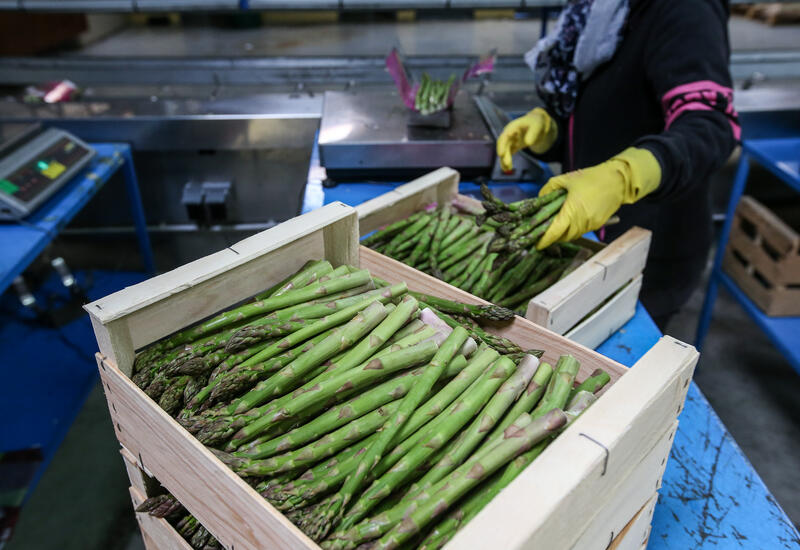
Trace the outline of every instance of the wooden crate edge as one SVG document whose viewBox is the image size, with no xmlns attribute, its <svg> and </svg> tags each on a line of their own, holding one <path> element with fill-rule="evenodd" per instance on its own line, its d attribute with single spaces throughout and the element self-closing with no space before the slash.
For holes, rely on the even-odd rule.
<svg viewBox="0 0 800 550">
<path fill-rule="evenodd" d="M 676 419 L 663 433 L 638 464 L 631 469 L 627 476 L 604 496 L 605 500 L 597 503 L 596 510 L 584 529 L 577 537 L 571 548 L 577 550 L 604 549 L 606 544 L 614 540 L 660 487 L 678 424 Z"/>
<path fill-rule="evenodd" d="M 300 268 L 307 260 L 325 258 L 336 264 L 348 263 L 358 265 L 358 221 L 356 211 L 341 203 L 335 203 L 252 236 L 229 248 L 118 292 L 84 306 L 90 317 L 100 351 L 126 373 L 131 372 L 136 349 L 200 320 L 253 295 Z"/>
<path fill-rule="evenodd" d="M 481 532 L 497 532 L 495 543 L 504 549 L 543 548 L 557 547 L 560 541 L 567 540 L 571 531 L 563 525 L 547 520 L 577 513 L 579 508 L 592 506 L 594 495 L 617 474 L 627 472 L 639 456 L 641 447 L 650 448 L 655 430 L 670 425 L 681 411 L 694 367 L 699 355 L 694 348 L 666 335 L 649 351 L 589 409 L 555 440 L 544 452 L 462 530 L 453 539 L 453 548 L 479 548 L 473 544 Z M 536 494 L 536 505 L 524 506 Z"/>
<path fill-rule="evenodd" d="M 613 381 L 628 372 L 628 368 L 584 346 L 555 333 L 524 318 L 517 316 L 510 324 L 496 327 L 487 327 L 487 331 L 506 337 L 527 349 L 542 347 L 543 341 L 547 341 L 553 346 L 546 346 L 544 359 L 555 364 L 560 353 L 571 353 L 581 362 L 581 373 L 585 376 L 594 369 L 601 366 L 609 371 Z M 488 302 L 404 264 L 361 245 L 360 252 L 360 260 L 362 267 L 368 269 L 375 275 L 392 282 L 405 281 L 410 289 L 468 303 L 484 304 Z"/>
<path fill-rule="evenodd" d="M 568 331 L 564 336 L 591 349 L 596 348 L 613 334 L 635 315 L 636 307 L 642 284 L 643 275 L 639 274 L 631 281 L 625 285 L 605 304 L 593 314 Z"/>
<path fill-rule="evenodd" d="M 396 220 L 387 220 L 384 215 L 387 210 L 398 212 L 398 218 L 407 216 L 432 202 L 442 203 L 457 195 L 460 176 L 459 172 L 448 167 L 442 167 L 372 199 L 364 202 L 355 207 L 359 219 L 360 235 L 364 235 Z"/>
<path fill-rule="evenodd" d="M 299 238 L 321 230 L 326 226 L 351 216 L 357 215 L 354 209 L 340 202 L 336 202 L 324 206 L 311 212 L 296 217 L 246 238 L 226 248 L 183 265 L 177 268 L 111 294 L 85 305 L 84 309 L 104 324 L 123 317 L 137 310 L 215 277 L 222 275 L 242 264 L 269 253 L 273 250 L 291 243 Z"/>
<path fill-rule="evenodd" d="M 192 550 L 192 546 L 181 537 L 178 533 L 165 519 L 153 517 L 147 514 L 134 512 L 142 534 L 147 550 Z M 129 490 L 134 509 L 146 499 L 146 495 L 132 485 Z"/>
<path fill-rule="evenodd" d="M 652 236 L 651 231 L 638 227 L 633 227 L 590 258 L 566 277 L 530 300 L 526 314 L 527 318 L 561 335 L 574 327 L 587 313 L 599 305 L 622 286 L 644 270 Z"/>
<path fill-rule="evenodd" d="M 98 354 L 101 378 L 106 390 L 118 440 L 136 459 L 137 463 L 173 494 L 226 547 L 256 547 L 266 544 L 273 548 L 297 548 L 318 549 L 319 547 L 232 471 L 131 382 L 129 378 L 111 362 Z"/>
<path fill-rule="evenodd" d="M 607 550 L 644 550 L 647 548 L 649 536 L 652 528 L 652 520 L 658 499 L 658 494 L 655 494 L 626 526 L 608 547 Z"/>
</svg>

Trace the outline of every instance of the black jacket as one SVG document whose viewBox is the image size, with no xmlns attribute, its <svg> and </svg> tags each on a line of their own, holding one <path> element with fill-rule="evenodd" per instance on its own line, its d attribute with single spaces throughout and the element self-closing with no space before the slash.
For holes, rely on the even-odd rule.
<svg viewBox="0 0 800 550">
<path fill-rule="evenodd" d="M 662 181 L 658 190 L 638 203 L 622 207 L 619 213 L 622 223 L 609 227 L 606 239 L 613 239 L 635 224 L 653 230 L 653 242 L 644 281 L 643 301 L 655 316 L 669 313 L 680 307 L 699 278 L 712 238 L 709 180 L 712 174 L 725 163 L 739 139 L 738 123 L 732 105 L 732 84 L 728 67 L 730 55 L 727 30 L 728 6 L 723 0 L 632 0 L 631 9 L 620 46 L 612 59 L 597 69 L 580 87 L 575 111 L 570 120 L 559 120 L 559 139 L 555 151 L 565 171 L 600 164 L 630 146 L 645 147 L 656 156 L 662 166 Z"/>
</svg>

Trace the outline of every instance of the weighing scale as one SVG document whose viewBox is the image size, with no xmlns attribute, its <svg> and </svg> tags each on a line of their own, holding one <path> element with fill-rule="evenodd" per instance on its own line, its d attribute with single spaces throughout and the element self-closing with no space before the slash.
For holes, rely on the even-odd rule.
<svg viewBox="0 0 800 550">
<path fill-rule="evenodd" d="M 0 221 L 19 220 L 26 217 L 64 185 L 91 160 L 95 153 L 94 149 L 76 137 L 62 130 L 55 128 L 42 129 L 39 124 L 13 129 L 13 135 L 6 137 L 0 145 Z"/>
<path fill-rule="evenodd" d="M 318 139 L 321 165 L 325 168 L 329 178 L 341 181 L 383 179 L 396 182 L 400 178 L 412 178 L 443 166 L 449 166 L 460 171 L 464 177 L 489 174 L 494 161 L 494 141 L 481 115 L 465 90 L 459 91 L 454 100 L 452 121 L 449 128 L 430 128 L 409 125 L 410 112 L 396 92 L 363 91 L 351 92 L 325 91 L 323 110 Z"/>
<path fill-rule="evenodd" d="M 415 115 L 405 106 L 396 92 L 375 91 L 325 92 L 318 142 L 321 165 L 325 168 L 327 177 L 333 180 L 382 180 L 396 181 L 400 178 L 413 178 L 443 166 L 448 166 L 459 171 L 463 178 L 489 177 L 494 181 L 539 181 L 544 173 L 538 161 L 524 150 L 514 156 L 514 172 L 504 174 L 495 153 L 495 141 L 511 118 L 487 97 L 473 96 L 463 89 L 457 93 L 452 107 L 449 127 L 419 127 L 413 120 Z"/>
</svg>

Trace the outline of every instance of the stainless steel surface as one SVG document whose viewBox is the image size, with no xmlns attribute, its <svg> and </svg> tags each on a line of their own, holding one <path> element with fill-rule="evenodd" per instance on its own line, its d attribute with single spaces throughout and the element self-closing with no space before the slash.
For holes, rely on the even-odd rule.
<svg viewBox="0 0 800 550">
<path fill-rule="evenodd" d="M 24 85 L 56 79 L 68 78 L 85 86 L 101 84 L 130 85 L 202 84 L 216 86 L 243 85 L 328 84 L 337 83 L 390 83 L 391 79 L 386 72 L 384 55 L 367 57 L 329 57 L 323 56 L 290 58 L 280 57 L 264 57 L 214 58 L 186 57 L 178 59 L 140 58 L 128 57 L 123 63 L 114 58 L 64 57 L 0 57 L 0 83 Z M 442 72 L 461 71 L 476 59 L 472 56 L 407 57 L 407 67 L 413 71 Z M 531 72 L 519 56 L 497 58 L 494 76 L 497 80 L 532 81 Z"/>
<path fill-rule="evenodd" d="M 124 64 L 115 58 L 61 57 L 53 58 L 0 58 L 0 84 L 19 85 L 68 78 L 84 86 L 107 85 L 157 85 L 205 85 L 213 91 L 232 86 L 280 86 L 298 89 L 357 85 L 392 84 L 382 56 L 354 57 L 317 57 L 259 57 L 215 58 L 189 57 L 177 59 L 151 58 L 126 58 Z M 735 52 L 731 59 L 731 72 L 736 82 L 759 78 L 768 83 L 784 86 L 788 81 L 800 80 L 800 51 L 771 50 L 758 52 Z M 434 74 L 460 71 L 475 59 L 466 56 L 407 56 L 407 66 L 414 74 L 424 71 Z M 512 82 L 531 87 L 533 80 L 532 74 L 520 55 L 498 56 L 492 80 L 496 82 Z M 318 107 L 318 98 L 301 98 L 313 108 Z M 148 109 L 148 105 L 137 105 L 139 109 Z M 5 107 L 0 102 L 0 113 Z M 153 109 L 158 110 L 160 106 L 154 104 Z"/>
<path fill-rule="evenodd" d="M 2 158 L 11 151 L 22 143 L 31 139 L 41 131 L 42 126 L 38 123 L 11 123 L 7 124 L 0 124 L 0 158 Z"/>
<path fill-rule="evenodd" d="M 29 105 L 12 101 L 0 102 L 0 122 L 40 122 L 45 126 L 57 126 L 90 141 L 127 141 L 138 151 L 194 151 L 202 149 L 253 150 L 275 147 L 304 148 L 310 149 L 321 111 L 322 96 L 312 97 L 305 95 L 293 98 L 277 94 L 241 98 L 235 101 L 229 99 L 214 101 L 180 100 L 153 101 L 147 100 L 114 100 L 66 103 L 47 105 Z"/>
<path fill-rule="evenodd" d="M 299 214 L 317 121 L 307 121 L 307 125 L 286 127 L 284 135 L 295 134 L 290 140 L 305 144 L 292 147 L 282 144 L 276 134 L 276 141 L 262 150 L 135 151 L 134 158 L 148 224 L 185 224 L 191 222 L 181 201 L 182 190 L 187 181 L 234 181 L 226 219 L 232 224 L 283 221 Z M 72 224 L 77 227 L 96 227 L 126 225 L 132 223 L 126 211 L 126 198 L 123 186 L 107 186 L 98 194 L 90 211 L 78 216 Z"/>
<path fill-rule="evenodd" d="M 494 159 L 494 141 L 468 93 L 461 90 L 456 97 L 453 108 L 452 124 L 449 129 L 407 127 L 408 110 L 396 92 L 326 92 L 318 141 L 322 166 L 330 173 L 335 170 L 395 170 L 402 171 L 423 170 L 447 166 L 463 170 L 489 170 Z"/>
<path fill-rule="evenodd" d="M 510 174 L 503 171 L 499 158 L 496 158 L 491 177 L 494 181 L 515 180 L 537 181 L 541 179 L 544 172 L 538 161 L 527 149 L 524 148 L 512 156 L 513 168 Z M 475 104 L 488 127 L 494 141 L 498 140 L 504 128 L 513 119 L 508 114 L 491 100 L 487 95 L 477 95 L 473 97 Z"/>
</svg>

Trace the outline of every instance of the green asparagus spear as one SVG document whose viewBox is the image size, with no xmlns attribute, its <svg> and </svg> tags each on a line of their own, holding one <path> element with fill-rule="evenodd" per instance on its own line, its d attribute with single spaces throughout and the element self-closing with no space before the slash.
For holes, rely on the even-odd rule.
<svg viewBox="0 0 800 550">
<path fill-rule="evenodd" d="M 601 390 L 610 380 L 610 375 L 601 369 L 596 369 L 587 379 L 571 390 L 569 400 L 573 399 L 580 391 L 586 391 L 595 394 Z"/>
<path fill-rule="evenodd" d="M 519 398 L 529 386 L 538 370 L 539 363 L 537 359 L 528 355 L 520 364 L 514 376 L 507 381 L 468 428 L 463 432 L 446 453 L 408 492 L 415 493 L 419 490 L 428 488 L 451 472 L 466 459 L 487 435 L 501 420 L 509 407 L 515 402 L 519 402 Z M 515 418 L 527 411 L 521 411 Z M 499 430 L 500 434 L 505 430 Z"/>
<path fill-rule="evenodd" d="M 304 287 L 318 280 L 319 278 L 332 272 L 333 268 L 329 262 L 322 260 L 311 260 L 304 265 L 297 273 L 291 276 L 277 285 L 256 296 L 256 300 L 263 300 L 273 296 L 279 296 L 286 293 L 290 290 Z"/>
<path fill-rule="evenodd" d="M 518 385 L 521 392 L 527 382 L 514 382 L 514 388 L 502 386 L 517 368 L 512 361 L 501 357 L 494 364 L 491 371 L 477 381 L 430 426 L 420 440 L 421 444 L 416 446 L 407 453 L 388 471 L 367 488 L 342 520 L 338 530 L 346 531 L 367 514 L 375 505 L 408 480 L 418 467 L 437 450 L 443 447 L 459 430 L 473 419 L 478 411 L 490 400 L 495 393 L 513 393 Z M 498 388 L 506 388 L 501 392 Z"/>
<path fill-rule="evenodd" d="M 413 237 L 417 235 L 429 224 L 431 219 L 430 216 L 424 215 L 419 217 L 416 221 L 396 235 L 388 245 L 385 252 L 386 255 L 392 256 L 396 253 L 396 249 L 409 242 Z"/>
<path fill-rule="evenodd" d="M 413 291 L 409 293 L 420 301 L 434 308 L 438 311 L 443 312 L 465 315 L 474 319 L 479 322 L 493 321 L 497 322 L 513 320 L 514 314 L 510 310 L 490 304 L 488 305 L 478 305 L 461 303 Z"/>
<path fill-rule="evenodd" d="M 222 313 L 209 320 L 179 332 L 157 344 L 160 348 L 169 349 L 181 344 L 192 341 L 244 320 L 307 301 L 314 298 L 366 284 L 371 277 L 366 269 L 355 273 L 348 274 L 328 281 L 314 283 L 302 288 L 288 291 L 283 295 L 249 303 Z"/>
<path fill-rule="evenodd" d="M 362 239 L 361 244 L 365 246 L 372 247 L 378 243 L 385 241 L 393 237 L 419 219 L 424 213 L 422 212 L 418 212 L 408 217 L 388 225 L 385 227 L 374 232 L 366 238 Z"/>
<path fill-rule="evenodd" d="M 532 417 L 537 418 L 546 414 L 551 410 L 564 408 L 569 398 L 573 383 L 580 367 L 580 363 L 573 357 L 569 355 L 562 355 L 559 359 L 556 365 L 555 371 L 548 384 L 547 389 L 541 401 L 531 413 Z"/>
<path fill-rule="evenodd" d="M 324 539 L 328 532 L 338 524 L 344 511 L 352 498 L 362 486 L 369 472 L 376 467 L 396 433 L 407 423 L 408 419 L 441 375 L 447 364 L 468 338 L 467 332 L 462 328 L 455 328 L 438 349 L 418 383 L 402 400 L 399 408 L 386 423 L 376 440 L 362 457 L 356 469 L 347 479 L 339 494 L 339 498 L 333 501 L 328 509 L 320 512 L 312 529 L 313 536 L 318 540 Z"/>
<path fill-rule="evenodd" d="M 440 209 L 438 222 L 436 228 L 429 250 L 428 258 L 430 266 L 429 268 L 432 274 L 437 278 L 441 278 L 441 273 L 438 267 L 437 257 L 441 251 L 441 244 L 451 220 L 451 210 L 449 205 L 442 205 Z"/>
<path fill-rule="evenodd" d="M 515 307 L 522 303 L 526 304 L 532 298 L 555 283 L 563 270 L 566 266 L 562 264 L 558 264 L 542 278 L 514 294 L 499 301 L 498 304 L 505 307 Z"/>
<path fill-rule="evenodd" d="M 302 384 L 305 380 L 304 375 L 338 353 L 351 347 L 376 326 L 387 316 L 387 309 L 379 302 L 374 302 L 354 316 L 339 332 L 332 334 L 314 347 L 311 351 L 300 356 L 264 381 L 235 403 L 231 405 L 231 412 L 243 412 L 261 404 L 272 398 L 280 396 Z"/>
<path fill-rule="evenodd" d="M 439 217 L 432 214 L 427 214 L 433 218 L 423 231 L 422 236 L 417 242 L 407 262 L 407 265 L 416 266 L 422 258 L 426 257 L 431 245 L 431 242 L 437 230 L 439 222 Z"/>
</svg>

